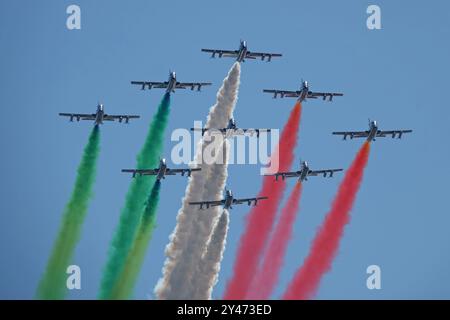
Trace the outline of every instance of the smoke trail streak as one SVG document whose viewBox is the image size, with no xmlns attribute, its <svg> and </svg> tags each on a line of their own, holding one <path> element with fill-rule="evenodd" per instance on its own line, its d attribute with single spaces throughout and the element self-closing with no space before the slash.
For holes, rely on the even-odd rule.
<svg viewBox="0 0 450 320">
<path fill-rule="evenodd" d="M 98 126 L 95 126 L 90 134 L 88 142 L 84 149 L 81 162 L 77 170 L 77 175 L 74 188 L 70 199 L 65 208 L 62 222 L 45 271 L 40 281 L 37 291 L 37 299 L 64 299 L 66 292 L 66 270 L 70 263 L 73 256 L 76 245 L 79 240 L 83 223 L 87 212 L 89 201 L 91 199 L 93 186 L 95 181 L 97 160 L 98 159 L 100 139 L 100 130 Z"/>
<path fill-rule="evenodd" d="M 316 294 L 321 280 L 324 274 L 331 269 L 332 262 L 337 253 L 341 238 L 342 238 L 345 225 L 349 223 L 351 210 L 361 183 L 363 177 L 364 169 L 367 163 L 370 149 L 370 144 L 366 141 L 355 158 L 351 166 L 346 173 L 330 210 L 314 239 L 309 254 L 301 267 L 296 273 L 294 277 L 283 296 L 283 299 L 310 299 Z"/>
<path fill-rule="evenodd" d="M 210 239 L 203 257 L 199 266 L 199 272 L 195 273 L 196 281 L 194 287 L 193 299 L 199 299 L 204 300 L 211 299 L 212 290 L 218 280 L 218 275 L 220 271 L 220 266 L 225 248 L 229 221 L 229 214 L 227 210 L 224 210 L 217 222 Z"/>
<path fill-rule="evenodd" d="M 190 254 L 185 256 L 183 262 L 186 266 L 183 268 L 184 278 L 184 286 L 177 294 L 177 299 L 203 299 L 199 297 L 207 296 L 212 289 L 212 286 L 202 292 L 197 288 L 205 288 L 204 284 L 201 280 L 202 279 L 202 263 L 211 263 L 211 261 L 201 261 L 207 249 L 206 245 L 211 238 L 214 225 L 220 215 L 221 207 L 215 207 L 204 210 L 198 210 L 196 223 L 192 226 L 191 234 L 185 252 Z M 225 140 L 218 154 L 216 159 L 221 159 L 223 164 L 212 164 L 209 169 L 208 177 L 203 188 L 202 199 L 222 199 L 228 173 L 227 169 L 229 152 L 229 142 Z M 208 269 L 214 269 L 214 265 L 210 266 L 204 266 Z"/>
<path fill-rule="evenodd" d="M 236 260 L 233 269 L 234 273 L 231 280 L 228 283 L 225 292 L 224 299 L 244 299 L 248 292 L 253 276 L 254 272 L 257 268 L 273 224 L 279 203 L 281 201 L 286 185 L 284 180 L 275 181 L 274 177 L 266 176 L 263 181 L 262 188 L 258 196 L 269 196 L 263 206 L 254 207 L 250 212 L 247 218 L 246 229 L 241 237 Z M 294 151 L 297 141 L 297 137 L 300 120 L 301 108 L 301 104 L 297 102 L 289 117 L 288 121 L 283 129 L 278 147 L 272 156 L 270 161 L 279 161 L 278 167 L 280 171 L 286 171 L 291 167 L 294 157 Z"/>
<path fill-rule="evenodd" d="M 155 225 L 156 211 L 158 206 L 160 189 L 161 184 L 160 181 L 155 181 L 149 197 L 142 217 L 131 249 L 128 255 L 122 271 L 112 291 L 111 296 L 112 299 L 129 299 L 131 296 L 138 276 L 144 260 L 145 256 Z"/>
<path fill-rule="evenodd" d="M 213 194 L 221 195 L 223 187 L 220 183 L 213 185 L 209 183 L 211 165 L 203 162 L 203 151 L 211 142 L 202 138 L 197 147 L 197 153 L 194 163 L 203 170 L 193 173 L 189 180 L 185 193 L 182 204 L 177 216 L 177 223 L 175 229 L 170 237 L 170 241 L 166 248 L 166 260 L 163 269 L 163 276 L 159 281 L 155 289 L 155 293 L 158 299 L 177 299 L 184 285 L 184 279 L 193 268 L 193 263 L 199 263 L 189 258 L 192 253 L 197 257 L 203 253 L 205 244 L 208 238 L 203 243 L 190 238 L 195 237 L 194 226 L 201 225 L 203 230 L 208 231 L 208 237 L 211 233 L 213 225 L 214 219 L 217 219 L 219 212 L 210 209 L 201 211 L 196 207 L 189 205 L 189 201 L 196 201 L 203 198 L 203 190 L 207 190 Z M 232 115 L 237 99 L 240 75 L 240 64 L 236 62 L 229 72 L 217 94 L 216 103 L 210 109 L 205 127 L 212 128 L 225 128 Z M 192 248 L 190 241 L 202 246 Z M 199 216 L 207 219 L 212 221 L 204 221 Z M 217 165 L 226 170 L 226 166 Z M 201 232 L 201 240 L 205 233 Z M 190 245 L 190 250 L 185 249 Z"/>
<path fill-rule="evenodd" d="M 141 178 L 132 179 L 129 189 L 126 196 L 125 205 L 122 209 L 119 223 L 116 229 L 108 254 L 108 259 L 103 271 L 99 295 L 99 299 L 106 299 L 110 298 L 113 287 L 123 267 L 134 238 L 148 195 L 150 189 L 155 180 L 154 176 Z M 146 139 L 142 148 L 137 156 L 137 160 L 136 169 L 143 169 L 157 166 L 163 147 L 163 140 L 164 134 L 168 121 L 170 110 L 170 94 L 166 92 L 150 124 L 149 130 Z"/>
<path fill-rule="evenodd" d="M 269 299 L 271 294 L 277 283 L 283 262 L 284 257 L 286 253 L 288 244 L 291 237 L 294 222 L 298 211 L 302 188 L 302 184 L 297 182 L 283 209 L 282 208 L 280 219 L 274 231 L 264 257 L 262 265 L 253 280 L 251 288 L 247 297 L 248 299 L 261 300 Z"/>
</svg>

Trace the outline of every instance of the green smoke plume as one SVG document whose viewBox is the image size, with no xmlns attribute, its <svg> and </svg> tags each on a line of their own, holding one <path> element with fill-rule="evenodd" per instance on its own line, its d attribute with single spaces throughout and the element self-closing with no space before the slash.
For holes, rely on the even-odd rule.
<svg viewBox="0 0 450 320">
<path fill-rule="evenodd" d="M 122 271 L 115 285 L 111 295 L 111 299 L 126 299 L 130 298 L 145 257 L 146 252 L 152 235 L 155 224 L 156 211 L 158 206 L 159 199 L 160 185 L 161 185 L 160 181 L 155 181 L 155 183 L 150 194 L 138 229 L 133 242 L 133 245 L 129 253 Z"/>
<path fill-rule="evenodd" d="M 64 299 L 67 292 L 66 285 L 67 276 L 66 271 L 71 262 L 76 245 L 79 240 L 83 223 L 87 212 L 88 205 L 92 195 L 92 191 L 95 180 L 97 160 L 99 152 L 100 136 L 99 126 L 95 126 L 90 134 L 88 142 L 84 149 L 82 160 L 77 170 L 77 175 L 75 185 L 70 199 L 66 206 L 57 238 L 55 242 L 45 271 L 40 281 L 36 295 L 38 299 Z"/>
<path fill-rule="evenodd" d="M 100 287 L 99 299 L 110 299 L 112 290 L 121 272 L 130 249 L 144 209 L 150 188 L 155 180 L 154 176 L 141 178 L 132 179 L 121 214 L 119 223 L 112 241 L 110 245 L 108 260 L 104 269 Z M 163 147 L 163 140 L 165 129 L 167 125 L 170 111 L 170 94 L 166 93 L 163 98 L 154 117 L 151 122 L 145 142 L 137 157 L 137 169 L 144 169 L 153 168 L 157 166 Z"/>
</svg>

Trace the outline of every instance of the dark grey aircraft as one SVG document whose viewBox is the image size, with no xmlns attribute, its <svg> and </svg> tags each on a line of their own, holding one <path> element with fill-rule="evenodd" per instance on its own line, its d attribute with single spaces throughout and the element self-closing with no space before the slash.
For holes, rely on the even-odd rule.
<svg viewBox="0 0 450 320">
<path fill-rule="evenodd" d="M 269 198 L 267 197 L 262 197 L 248 198 L 238 199 L 234 198 L 232 191 L 230 190 L 225 189 L 225 195 L 224 199 L 220 200 L 209 201 L 189 202 L 190 205 L 200 205 L 200 209 L 204 209 L 203 208 L 205 205 L 207 209 L 211 207 L 221 206 L 225 209 L 232 209 L 232 206 L 235 205 L 246 203 L 250 206 L 252 203 L 256 206 L 259 200 L 264 200 Z"/>
<path fill-rule="evenodd" d="M 202 136 L 204 135 L 206 131 L 210 130 L 215 131 L 213 130 L 219 131 L 225 136 L 241 135 L 244 134 L 248 133 L 252 136 L 255 132 L 258 138 L 260 136 L 260 132 L 269 132 L 272 130 L 270 129 L 254 129 L 242 128 L 238 128 L 236 122 L 233 118 L 231 118 L 228 123 L 227 127 L 223 128 L 191 128 L 191 131 L 200 131 L 202 132 Z"/>
<path fill-rule="evenodd" d="M 342 135 L 344 140 L 346 140 L 348 136 L 352 139 L 355 138 L 368 138 L 366 139 L 368 142 L 375 141 L 379 137 L 385 137 L 390 135 L 393 138 L 398 137 L 398 139 L 401 139 L 404 133 L 411 133 L 413 130 L 395 130 L 383 131 L 378 129 L 377 121 L 371 121 L 369 118 L 369 130 L 363 131 L 353 131 L 333 132 L 332 135 Z"/>
<path fill-rule="evenodd" d="M 256 59 L 260 57 L 263 62 L 267 57 L 267 62 L 271 61 L 272 57 L 281 57 L 283 54 L 274 53 L 252 52 L 248 50 L 246 41 L 241 40 L 240 45 L 238 50 L 232 50 L 210 49 L 201 49 L 202 53 L 203 52 L 211 53 L 211 57 L 214 58 L 217 54 L 219 58 L 225 57 L 229 57 L 236 58 L 236 61 L 241 62 L 245 62 L 246 59 Z"/>
<path fill-rule="evenodd" d="M 90 114 L 68 113 L 59 113 L 60 117 L 61 116 L 69 117 L 71 122 L 75 119 L 78 121 L 83 120 L 89 120 L 94 121 L 95 125 L 103 124 L 104 121 L 113 121 L 117 120 L 120 122 L 124 121 L 128 124 L 130 119 L 136 119 L 141 117 L 137 115 L 109 115 L 104 112 L 104 106 L 100 102 L 97 106 L 97 110 L 96 113 Z"/>
<path fill-rule="evenodd" d="M 343 171 L 343 169 L 335 169 L 315 170 L 311 170 L 308 165 L 309 164 L 305 161 L 301 161 L 301 167 L 299 171 L 289 172 L 278 172 L 274 174 L 268 174 L 265 176 L 275 176 L 276 180 L 278 180 L 278 177 L 281 176 L 283 181 L 286 178 L 298 178 L 299 182 L 307 181 L 309 176 L 314 176 L 323 175 L 323 177 L 327 177 L 327 173 L 329 178 L 331 178 L 335 172 Z"/>
<path fill-rule="evenodd" d="M 140 86 L 143 91 L 147 86 L 148 89 L 157 88 L 166 89 L 166 93 L 175 92 L 176 89 L 185 89 L 189 88 L 192 90 L 197 89 L 197 91 L 200 91 L 202 86 L 206 86 L 211 85 L 211 83 L 201 82 L 178 82 L 176 78 L 176 73 L 171 71 L 169 73 L 169 77 L 168 81 L 162 82 L 140 81 L 131 81 L 131 84 Z"/>
<path fill-rule="evenodd" d="M 158 168 L 152 169 L 122 169 L 122 172 L 131 173 L 133 178 L 137 175 L 141 176 L 146 175 L 155 175 L 157 180 L 165 179 L 165 175 L 175 175 L 179 172 L 183 177 L 187 172 L 187 176 L 190 176 L 192 172 L 199 171 L 202 169 L 198 168 L 175 169 L 168 168 L 165 159 L 160 159 L 160 163 Z"/>
<path fill-rule="evenodd" d="M 307 81 L 302 80 L 302 84 L 300 89 L 296 91 L 277 90 L 273 89 L 264 89 L 263 92 L 269 93 L 273 93 L 273 98 L 277 98 L 278 94 L 281 98 L 288 97 L 293 97 L 298 98 L 299 102 L 305 101 L 308 99 L 316 99 L 321 96 L 324 101 L 328 97 L 331 102 L 334 96 L 343 96 L 343 93 L 325 92 L 316 92 L 310 91 L 309 86 Z"/>
</svg>

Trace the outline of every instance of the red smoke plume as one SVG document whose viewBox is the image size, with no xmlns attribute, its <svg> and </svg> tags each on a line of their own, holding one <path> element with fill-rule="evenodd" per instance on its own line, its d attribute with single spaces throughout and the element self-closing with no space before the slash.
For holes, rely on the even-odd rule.
<svg viewBox="0 0 450 320">
<path fill-rule="evenodd" d="M 253 279 L 252 285 L 247 297 L 249 299 L 262 300 L 269 299 L 272 292 L 278 280 L 283 261 L 292 232 L 296 216 L 298 211 L 300 198 L 302 189 L 302 184 L 297 182 L 287 202 L 281 212 L 280 219 L 273 233 L 266 252 L 264 258 L 262 265 Z"/>
<path fill-rule="evenodd" d="M 298 270 L 289 286 L 284 294 L 283 299 L 311 299 L 316 293 L 322 277 L 325 273 L 331 269 L 331 265 L 333 260 L 336 255 L 345 225 L 349 222 L 350 217 L 349 215 L 362 180 L 364 169 L 367 163 L 370 149 L 370 144 L 366 141 L 359 151 L 351 166 L 347 171 L 336 196 L 331 209 L 327 215 L 314 240 L 308 256 L 300 269 Z"/>
<path fill-rule="evenodd" d="M 263 180 L 263 186 L 258 196 L 268 196 L 268 200 L 265 201 L 263 205 L 253 207 L 248 216 L 247 221 L 246 228 L 240 240 L 240 245 L 234 267 L 234 273 L 225 290 L 224 299 L 244 299 L 248 292 L 254 273 L 257 268 L 275 217 L 279 203 L 282 197 L 286 185 L 285 181 L 280 180 L 276 182 L 273 176 L 266 176 Z M 301 104 L 297 102 L 282 132 L 279 144 L 274 153 L 271 157 L 271 161 L 278 161 L 278 170 L 285 171 L 291 167 L 294 157 L 293 152 L 296 146 L 301 110 Z"/>
</svg>

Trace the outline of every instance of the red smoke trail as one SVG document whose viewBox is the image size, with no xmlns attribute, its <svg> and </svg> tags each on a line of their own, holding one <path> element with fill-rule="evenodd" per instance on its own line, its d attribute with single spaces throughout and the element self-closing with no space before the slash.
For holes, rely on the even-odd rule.
<svg viewBox="0 0 450 320">
<path fill-rule="evenodd" d="M 262 300 L 269 299 L 272 292 L 277 282 L 289 241 L 291 237 L 294 222 L 298 211 L 300 198 L 302 189 L 302 184 L 297 182 L 287 202 L 281 212 L 280 219 L 272 236 L 261 267 L 253 279 L 251 289 L 250 288 L 247 299 Z"/>
<path fill-rule="evenodd" d="M 370 149 L 370 144 L 365 142 L 345 175 L 344 179 L 340 185 L 339 189 L 331 209 L 327 215 L 314 240 L 308 256 L 302 266 L 297 272 L 284 294 L 283 299 L 311 299 L 316 293 L 322 277 L 331 267 L 332 261 L 336 255 L 345 225 L 349 222 L 351 210 L 363 176 L 364 169 L 367 163 Z"/>
<path fill-rule="evenodd" d="M 240 245 L 234 267 L 234 273 L 225 290 L 224 299 L 245 299 L 252 280 L 254 272 L 257 268 L 275 217 L 279 203 L 283 195 L 286 184 L 284 181 L 280 180 L 276 182 L 273 176 L 266 176 L 263 180 L 263 185 L 258 196 L 268 196 L 268 199 L 261 205 L 253 207 L 248 215 L 246 228 L 240 240 Z M 279 143 L 274 153 L 271 157 L 271 161 L 278 162 L 278 170 L 285 171 L 289 169 L 293 161 L 294 156 L 293 152 L 296 146 L 301 110 L 301 104 L 297 102 L 289 117 L 288 121 L 282 131 Z"/>
</svg>

